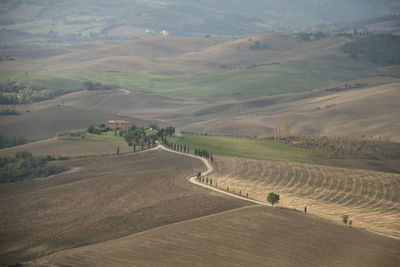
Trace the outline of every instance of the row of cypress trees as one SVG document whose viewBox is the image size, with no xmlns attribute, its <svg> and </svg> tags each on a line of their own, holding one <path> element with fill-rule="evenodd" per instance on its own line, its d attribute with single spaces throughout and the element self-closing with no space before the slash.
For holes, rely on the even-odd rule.
<svg viewBox="0 0 400 267">
<path fill-rule="evenodd" d="M 187 144 L 183 145 L 169 141 L 166 137 L 163 137 L 162 141 L 167 147 L 173 150 L 185 153 L 190 153 L 190 147 L 186 145 Z M 195 156 L 196 155 L 208 159 L 212 162 L 213 162 L 213 157 L 211 153 L 206 150 L 196 149 L 194 151 Z"/>
<path fill-rule="evenodd" d="M 190 153 L 190 149 L 189 146 L 185 145 L 183 145 L 168 141 L 168 140 L 165 136 L 163 142 L 168 148 L 169 148 L 173 150 L 185 153 Z"/>
<path fill-rule="evenodd" d="M 199 156 L 202 157 L 209 159 L 212 163 L 213 161 L 213 157 L 211 153 L 206 150 L 196 149 L 194 150 L 194 154 Z"/>
</svg>

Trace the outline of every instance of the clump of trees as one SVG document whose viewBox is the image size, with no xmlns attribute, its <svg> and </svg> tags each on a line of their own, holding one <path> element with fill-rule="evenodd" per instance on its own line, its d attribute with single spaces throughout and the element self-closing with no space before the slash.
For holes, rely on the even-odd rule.
<svg viewBox="0 0 400 267">
<path fill-rule="evenodd" d="M 157 139 L 157 135 L 156 131 L 150 129 L 145 127 L 137 127 L 133 126 L 130 130 L 123 132 L 122 131 L 122 135 L 129 145 L 134 146 L 140 145 L 143 148 L 146 144 L 149 148 L 152 144 L 154 146 Z"/>
<path fill-rule="evenodd" d="M 380 34 L 378 35 L 374 35 L 362 38 L 356 40 L 345 44 L 341 47 L 341 51 L 348 54 L 351 57 L 355 59 L 361 55 L 370 61 L 377 64 L 382 65 L 393 65 L 400 64 L 400 36 L 396 36 L 391 34 Z"/>
<path fill-rule="evenodd" d="M 40 177 L 44 177 L 62 172 L 66 170 L 65 167 L 50 165 L 52 166 L 47 165 L 47 161 L 58 159 L 64 159 L 62 158 L 55 158 L 51 156 L 41 157 L 35 157 L 30 153 L 25 151 L 21 151 L 16 153 L 14 157 L 6 157 L 0 158 L 0 183 L 4 183 L 13 182 Z"/>
<path fill-rule="evenodd" d="M 88 81 L 86 82 L 84 82 L 83 85 L 84 88 L 89 91 L 100 90 L 108 90 L 121 88 L 119 85 L 115 84 L 103 84 L 98 82 Z"/>
<path fill-rule="evenodd" d="M 43 87 L 35 86 L 26 81 L 8 80 L 0 83 L 0 105 L 26 104 L 42 101 L 54 98 L 61 95 L 72 92 L 73 90 L 56 89 L 52 89 Z"/>
<path fill-rule="evenodd" d="M 95 134 L 100 135 L 101 133 L 110 131 L 110 128 L 108 127 L 104 124 L 100 124 L 100 125 L 96 127 L 97 126 L 90 125 L 87 130 L 88 133 L 91 134 Z"/>
<path fill-rule="evenodd" d="M 162 129 L 157 123 L 152 123 L 145 127 L 138 127 L 134 126 L 128 131 L 123 132 L 122 135 L 129 144 L 129 145 L 133 146 L 135 152 L 136 150 L 136 146 L 140 146 L 143 151 L 145 146 L 150 147 L 155 145 L 157 139 L 163 142 L 167 145 L 168 142 L 167 137 L 175 135 L 175 128 L 171 126 L 166 127 Z"/>
<path fill-rule="evenodd" d="M 256 40 L 255 42 L 250 45 L 250 49 L 253 50 L 264 50 L 269 48 L 268 44 L 264 41 L 262 41 Z"/>
<path fill-rule="evenodd" d="M 10 147 L 21 145 L 27 143 L 27 141 L 25 138 L 19 137 L 9 138 L 5 136 L 0 135 L 0 149 Z"/>
<path fill-rule="evenodd" d="M 267 202 L 271 203 L 272 206 L 277 203 L 279 203 L 280 197 L 280 195 L 278 194 L 276 194 L 272 192 L 268 194 L 267 197 Z"/>
</svg>

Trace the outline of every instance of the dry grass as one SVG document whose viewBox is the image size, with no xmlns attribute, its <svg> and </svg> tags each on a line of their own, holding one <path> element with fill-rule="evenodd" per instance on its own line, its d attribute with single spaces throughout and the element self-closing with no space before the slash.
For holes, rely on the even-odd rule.
<svg viewBox="0 0 400 267">
<path fill-rule="evenodd" d="M 266 195 L 271 191 L 281 195 L 281 206 L 302 210 L 307 206 L 310 213 L 340 223 L 342 215 L 349 215 L 355 226 L 393 235 L 400 237 L 400 175 L 388 173 L 363 170 L 349 169 L 303 164 L 250 160 L 236 158 L 218 157 L 215 164 L 216 170 L 212 175 L 214 181 L 218 183 L 218 187 L 225 189 L 228 185 L 230 191 L 235 190 L 237 194 L 241 189 L 242 195 L 248 193 L 251 198 L 266 202 Z"/>
<path fill-rule="evenodd" d="M 164 225 L 199 217 L 247 205 L 247 203 L 203 189 L 189 183 L 186 178 L 205 168 L 201 161 L 184 156 L 162 151 L 150 151 L 148 152 L 123 156 L 67 161 L 55 164 L 71 167 L 75 171 L 58 175 L 53 177 L 0 185 L 0 237 L 0 263 L 12 263 L 35 259 L 44 255 L 69 248 L 111 240 Z"/>
<path fill-rule="evenodd" d="M 292 211 L 256 206 L 252 206 L 170 225 L 107 242 L 60 252 L 41 259 L 40 264 L 48 263 L 65 266 L 228 266 L 379 266 L 397 266 L 400 260 L 398 252 L 400 241 L 371 234 L 353 228 L 338 226 L 316 218 Z"/>
</svg>

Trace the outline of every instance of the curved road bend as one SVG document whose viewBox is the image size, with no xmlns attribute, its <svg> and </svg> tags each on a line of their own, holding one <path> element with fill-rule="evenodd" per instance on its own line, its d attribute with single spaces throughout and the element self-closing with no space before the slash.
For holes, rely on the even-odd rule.
<svg viewBox="0 0 400 267">
<path fill-rule="evenodd" d="M 240 199 L 248 201 L 257 204 L 265 206 L 270 206 L 269 204 L 255 200 L 239 196 L 232 193 L 227 192 L 223 190 L 206 185 L 197 181 L 196 177 L 192 177 L 188 179 L 192 183 L 218 192 L 227 195 Z M 205 165 L 206 165 L 207 169 L 207 171 L 203 173 L 203 175 L 207 175 L 211 173 L 212 173 L 213 169 L 212 165 L 209 162 L 209 161 L 204 158 L 197 156 L 180 152 L 172 150 L 166 147 L 159 143 L 158 142 L 158 146 L 154 149 L 162 149 L 170 152 L 184 155 L 202 160 Z M 400 239 L 399 237 L 386 234 L 367 229 L 361 228 L 368 232 L 379 235 L 389 237 L 389 238 Z"/>
</svg>

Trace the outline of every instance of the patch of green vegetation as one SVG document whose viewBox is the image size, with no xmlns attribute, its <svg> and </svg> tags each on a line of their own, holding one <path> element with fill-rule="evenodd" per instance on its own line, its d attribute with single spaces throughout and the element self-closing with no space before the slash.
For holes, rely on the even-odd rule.
<svg viewBox="0 0 400 267">
<path fill-rule="evenodd" d="M 310 59 L 306 61 L 277 64 L 259 67 L 244 68 L 209 74 L 204 74 L 194 77 L 177 77 L 119 72 L 62 71 L 39 73 L 23 73 L 0 76 L 0 82 L 9 79 L 27 81 L 34 86 L 48 88 L 56 88 L 60 90 L 76 90 L 82 88 L 84 83 L 90 81 L 105 84 L 114 84 L 130 90 L 141 91 L 146 91 L 175 96 L 197 96 L 220 97 L 250 97 L 265 96 L 309 91 L 323 87 L 327 87 L 339 82 L 376 76 L 378 72 L 376 65 L 366 61 L 354 60 L 336 56 L 328 56 L 320 59 Z"/>
<path fill-rule="evenodd" d="M 8 157 L 0 158 L 0 183 L 14 182 L 29 179 L 40 177 L 44 177 L 56 174 L 62 172 L 66 170 L 66 168 L 58 166 L 48 166 L 46 162 L 55 159 L 49 156 L 45 157 L 35 157 L 30 153 L 25 151 L 21 151 L 16 153 L 14 157 Z"/>
<path fill-rule="evenodd" d="M 95 134 L 87 134 L 85 137 L 86 140 L 95 141 L 109 142 L 119 147 L 121 153 L 126 153 L 132 151 L 132 149 L 128 144 L 123 137 L 117 136 L 115 136 L 114 132 L 110 131 L 109 132 L 105 132 L 99 135 Z"/>
<path fill-rule="evenodd" d="M 174 141 L 175 142 L 181 145 L 185 145 L 189 146 L 191 151 L 195 149 L 204 149 L 215 155 L 219 155 L 244 158 L 265 160 L 280 161 L 304 163 L 311 163 L 310 156 L 315 156 L 316 154 L 307 150 L 293 147 L 289 145 L 283 144 L 257 139 L 234 138 L 226 137 L 191 136 L 187 135 L 183 135 L 181 136 L 177 136 Z"/>
</svg>

